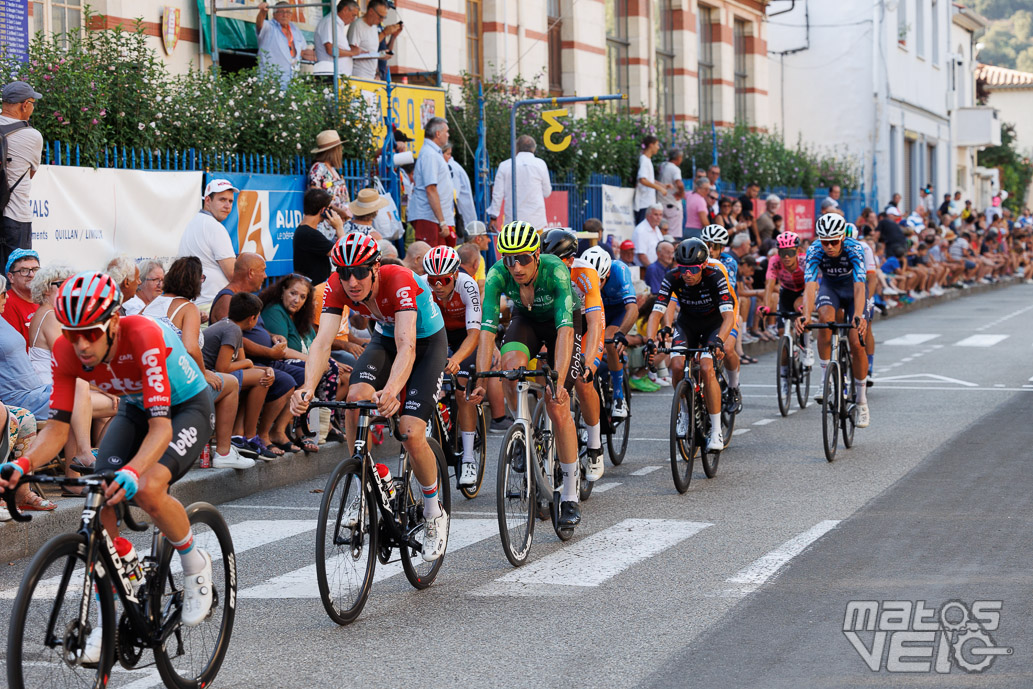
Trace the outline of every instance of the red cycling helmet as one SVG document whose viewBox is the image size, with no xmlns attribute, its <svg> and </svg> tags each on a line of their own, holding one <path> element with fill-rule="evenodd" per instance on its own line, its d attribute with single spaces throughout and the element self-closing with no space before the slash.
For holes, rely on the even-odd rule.
<svg viewBox="0 0 1033 689">
<path fill-rule="evenodd" d="M 76 274 L 65 280 L 60 287 L 55 310 L 56 318 L 63 327 L 70 329 L 87 329 L 102 325 L 118 310 L 122 302 L 122 294 L 115 280 L 106 273 L 95 271 L 87 271 Z"/>
<path fill-rule="evenodd" d="M 794 249 L 799 247 L 801 243 L 801 239 L 797 233 L 786 231 L 779 234 L 776 239 L 778 249 Z"/>
<path fill-rule="evenodd" d="M 330 254 L 331 261 L 337 267 L 354 267 L 371 265 L 379 259 L 381 255 L 377 241 L 372 236 L 359 232 L 351 232 L 336 242 Z"/>
<path fill-rule="evenodd" d="M 435 276 L 450 275 L 458 270 L 461 262 L 457 251 L 453 248 L 446 245 L 439 245 L 431 249 L 424 258 L 423 263 L 424 269 L 427 274 Z"/>
</svg>

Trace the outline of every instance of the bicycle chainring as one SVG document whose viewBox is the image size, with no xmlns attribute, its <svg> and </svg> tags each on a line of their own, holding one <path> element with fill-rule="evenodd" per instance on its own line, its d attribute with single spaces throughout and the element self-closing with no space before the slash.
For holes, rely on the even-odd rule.
<svg viewBox="0 0 1033 689">
<path fill-rule="evenodd" d="M 137 666 L 145 649 L 143 644 L 134 631 L 129 617 L 123 612 L 118 624 L 116 634 L 116 650 L 117 658 L 121 666 L 127 670 L 132 670 Z"/>
</svg>

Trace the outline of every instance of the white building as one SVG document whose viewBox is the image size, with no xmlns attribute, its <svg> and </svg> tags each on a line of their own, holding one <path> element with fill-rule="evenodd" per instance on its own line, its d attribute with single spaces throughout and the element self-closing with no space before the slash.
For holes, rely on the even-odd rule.
<svg viewBox="0 0 1033 689">
<path fill-rule="evenodd" d="M 984 82 L 984 87 L 989 93 L 988 104 L 998 111 L 1000 122 L 1013 125 L 1015 129 L 1015 148 L 1022 155 L 1033 158 L 1033 73 L 987 65 L 980 65 L 977 70 L 977 78 Z M 1033 205 L 1033 184 L 1026 193 L 1026 205 Z"/>
</svg>

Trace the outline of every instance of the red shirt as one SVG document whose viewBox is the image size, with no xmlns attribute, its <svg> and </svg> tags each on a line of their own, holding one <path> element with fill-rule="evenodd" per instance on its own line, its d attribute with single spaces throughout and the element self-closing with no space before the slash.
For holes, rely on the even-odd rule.
<svg viewBox="0 0 1033 689">
<path fill-rule="evenodd" d="M 28 347 L 29 324 L 34 314 L 41 307 L 33 302 L 27 301 L 19 296 L 12 289 L 7 292 L 7 302 L 2 315 L 26 340 L 26 351 Z"/>
</svg>

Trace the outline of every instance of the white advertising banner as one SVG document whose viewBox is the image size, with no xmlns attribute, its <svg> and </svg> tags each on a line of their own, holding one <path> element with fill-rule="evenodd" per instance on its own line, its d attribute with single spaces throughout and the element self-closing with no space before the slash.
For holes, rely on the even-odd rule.
<svg viewBox="0 0 1033 689">
<path fill-rule="evenodd" d="M 42 165 L 32 179 L 31 198 L 33 213 L 32 228 L 33 248 L 40 253 L 41 262 L 64 264 L 78 270 L 102 270 L 115 255 L 125 254 L 134 259 L 154 257 L 168 262 L 176 256 L 180 238 L 187 224 L 200 210 L 203 172 L 121 170 Z"/>
<path fill-rule="evenodd" d="M 634 228 L 634 189 L 606 185 L 602 185 L 602 219 L 605 235 L 611 235 L 615 237 L 615 245 L 626 239 L 631 239 Z"/>
</svg>

